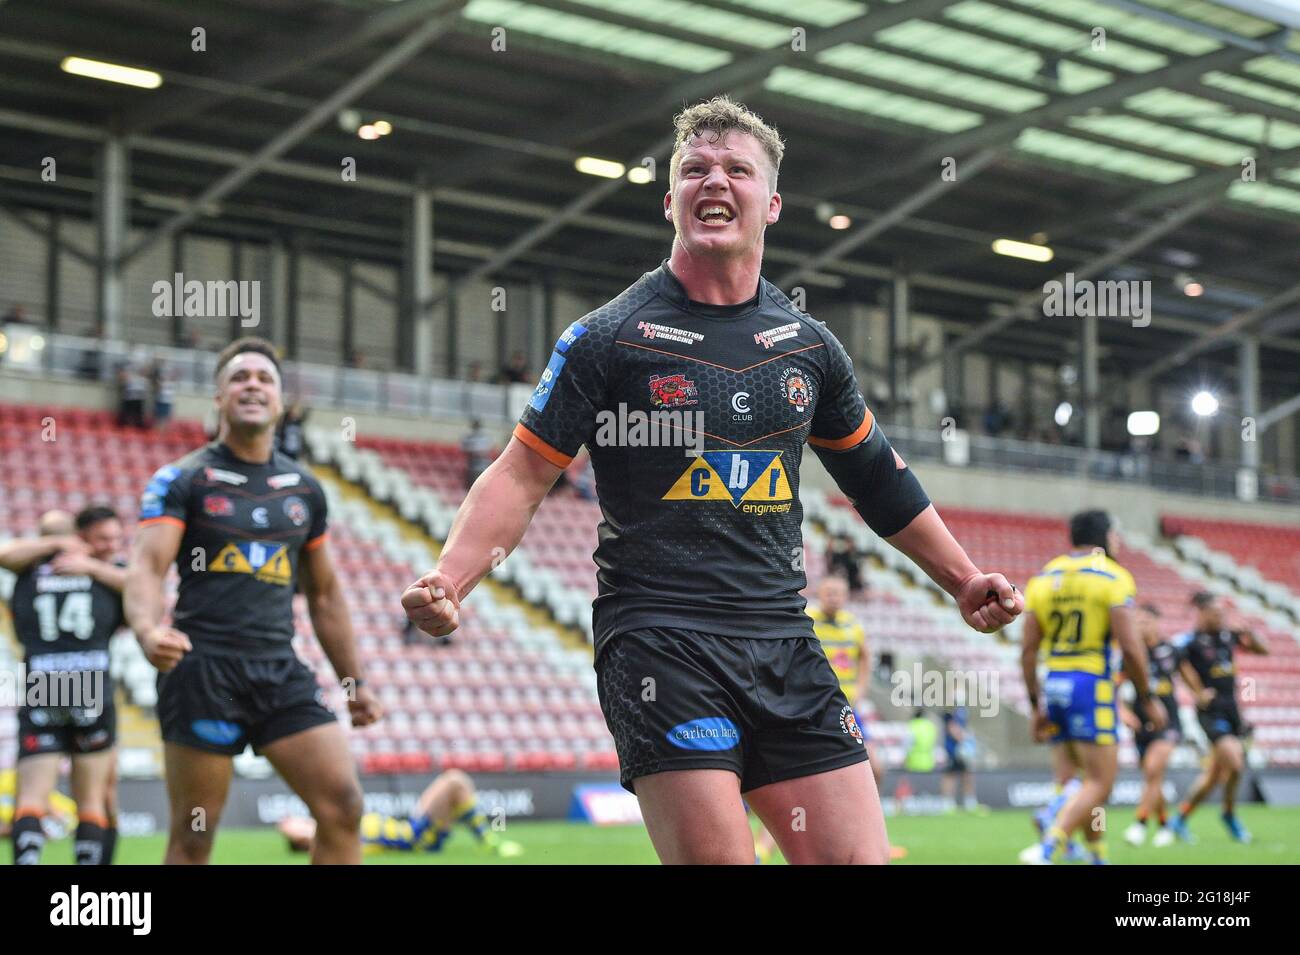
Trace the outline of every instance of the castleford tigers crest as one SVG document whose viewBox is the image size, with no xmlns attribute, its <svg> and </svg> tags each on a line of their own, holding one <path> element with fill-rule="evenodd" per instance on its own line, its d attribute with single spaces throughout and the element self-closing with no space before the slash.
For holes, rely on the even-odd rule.
<svg viewBox="0 0 1300 955">
<path fill-rule="evenodd" d="M 652 404 L 657 408 L 674 408 L 698 404 L 698 391 L 693 381 L 686 378 L 685 373 L 665 376 L 654 376 L 649 379 L 649 385 Z"/>
<path fill-rule="evenodd" d="M 811 389 L 810 378 L 800 369 L 791 367 L 784 370 L 781 375 L 781 387 L 786 400 L 802 413 L 811 403 Z"/>
<path fill-rule="evenodd" d="M 849 706 L 844 706 L 841 711 L 839 722 L 843 733 L 851 736 L 854 740 L 860 744 L 864 744 L 864 739 L 863 734 L 859 726 L 853 709 Z"/>
</svg>

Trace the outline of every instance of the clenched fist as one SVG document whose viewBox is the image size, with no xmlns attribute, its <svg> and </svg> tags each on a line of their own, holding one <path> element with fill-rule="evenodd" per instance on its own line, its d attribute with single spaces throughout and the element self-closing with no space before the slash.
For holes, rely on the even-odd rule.
<svg viewBox="0 0 1300 955">
<path fill-rule="evenodd" d="M 994 633 L 1009 623 L 1024 610 L 1023 594 L 1001 574 L 989 574 L 977 573 L 966 579 L 954 595 L 963 618 L 968 625 L 982 633 Z"/>
<path fill-rule="evenodd" d="M 138 638 L 147 660 L 160 671 L 166 673 L 175 668 L 186 653 L 192 649 L 190 641 L 184 633 L 167 626 L 158 626 Z"/>
<path fill-rule="evenodd" d="M 409 619 L 423 632 L 435 637 L 443 637 L 455 631 L 459 625 L 459 610 L 460 600 L 455 587 L 447 576 L 436 569 L 427 573 L 407 588 L 401 599 L 402 605 Z"/>
</svg>

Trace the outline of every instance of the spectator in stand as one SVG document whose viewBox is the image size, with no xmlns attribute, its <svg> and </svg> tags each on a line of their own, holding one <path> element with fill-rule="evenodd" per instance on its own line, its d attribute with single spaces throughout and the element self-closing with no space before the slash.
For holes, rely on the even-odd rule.
<svg viewBox="0 0 1300 955">
<path fill-rule="evenodd" d="M 998 437 L 1010 424 L 1010 418 L 1007 412 L 1000 403 L 996 402 L 987 409 L 983 419 L 984 429 L 989 436 Z"/>
<path fill-rule="evenodd" d="M 102 369 L 102 347 L 93 346 L 83 350 L 80 356 L 76 372 L 77 377 L 85 380 L 96 381 L 100 380 Z M 104 332 L 102 324 L 96 324 L 92 337 L 101 343 L 104 338 Z"/>
<path fill-rule="evenodd" d="M 349 354 L 346 367 L 358 369 L 363 369 L 366 365 L 366 361 L 364 353 L 359 350 L 354 348 Z"/>
<path fill-rule="evenodd" d="M 156 360 L 151 371 L 151 380 L 153 392 L 153 423 L 158 430 L 165 430 L 173 413 L 176 387 L 175 372 L 166 366 L 161 360 Z"/>
<path fill-rule="evenodd" d="M 523 352 L 517 350 L 506 364 L 502 366 L 498 379 L 498 383 L 533 383 L 533 377 L 528 369 L 527 360 Z"/>
<path fill-rule="evenodd" d="M 308 413 L 298 400 L 286 409 L 277 432 L 276 445 L 278 450 L 296 461 L 302 454 L 305 446 L 304 435 L 305 423 Z"/>
<path fill-rule="evenodd" d="M 118 425 L 122 427 L 146 428 L 145 407 L 149 392 L 149 379 L 137 360 L 127 360 L 119 366 L 117 377 L 119 404 Z"/>
<path fill-rule="evenodd" d="M 26 316 L 25 307 L 20 304 L 13 304 L 3 319 L 3 324 L 31 324 Z"/>
<path fill-rule="evenodd" d="M 467 367 L 465 377 L 465 381 L 476 383 L 483 382 L 483 377 L 482 362 L 477 360 L 472 360 Z"/>
<path fill-rule="evenodd" d="M 848 583 L 851 592 L 856 596 L 863 587 L 860 557 L 852 540 L 848 535 L 839 534 L 832 537 L 828 545 L 826 556 L 828 573 L 843 576 Z"/>
<path fill-rule="evenodd" d="M 462 438 L 461 448 L 466 460 L 465 485 L 467 491 L 492 461 L 493 443 L 491 439 L 484 431 L 480 420 L 475 419 L 471 421 L 471 430 Z"/>
<path fill-rule="evenodd" d="M 1202 446 L 1194 436 L 1185 435 L 1179 439 L 1175 448 L 1174 455 L 1176 459 L 1195 465 L 1204 464 L 1204 454 Z"/>
</svg>

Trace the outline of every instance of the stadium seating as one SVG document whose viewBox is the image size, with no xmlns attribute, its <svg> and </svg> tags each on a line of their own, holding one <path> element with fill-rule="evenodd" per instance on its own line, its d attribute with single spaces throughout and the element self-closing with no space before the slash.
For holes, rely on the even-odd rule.
<svg viewBox="0 0 1300 955">
<path fill-rule="evenodd" d="M 1300 525 L 1274 525 L 1167 515 L 1161 519 L 1161 533 L 1175 541 L 1178 550 L 1187 558 L 1202 563 L 1214 572 L 1233 580 L 1244 589 L 1258 593 L 1275 605 L 1287 609 L 1300 619 Z"/>
</svg>

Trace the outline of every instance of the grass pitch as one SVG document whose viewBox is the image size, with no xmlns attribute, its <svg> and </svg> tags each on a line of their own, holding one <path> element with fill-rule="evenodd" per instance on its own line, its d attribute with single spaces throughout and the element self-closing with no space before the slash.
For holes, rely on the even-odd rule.
<svg viewBox="0 0 1300 955">
<path fill-rule="evenodd" d="M 518 858 L 502 860 L 481 852 L 469 832 L 458 829 L 440 854 L 383 853 L 366 856 L 366 864 L 492 864 L 654 864 L 657 860 L 643 826 L 597 827 L 572 822 L 510 822 L 502 836 L 521 844 L 526 851 Z M 1244 846 L 1231 842 L 1212 805 L 1192 816 L 1192 830 L 1200 838 L 1197 845 L 1176 844 L 1166 848 L 1130 847 L 1121 836 L 1132 819 L 1132 810 L 1114 810 L 1109 814 L 1111 860 L 1116 864 L 1300 864 L 1300 808 L 1274 808 L 1250 805 L 1240 808 L 1240 817 L 1256 838 L 1253 844 Z M 1028 811 L 998 811 L 985 816 L 963 813 L 941 816 L 906 816 L 887 819 L 892 843 L 908 851 L 896 864 L 1016 864 L 1018 852 L 1035 840 Z M 283 838 L 273 829 L 225 829 L 218 834 L 213 862 L 217 864 L 306 864 L 307 856 L 290 853 Z M 117 864 L 155 864 L 161 859 L 165 841 L 162 835 L 120 839 Z M 42 861 L 53 864 L 72 864 L 71 839 L 48 844 Z M 0 865 L 11 863 L 11 841 L 0 842 Z"/>
</svg>

